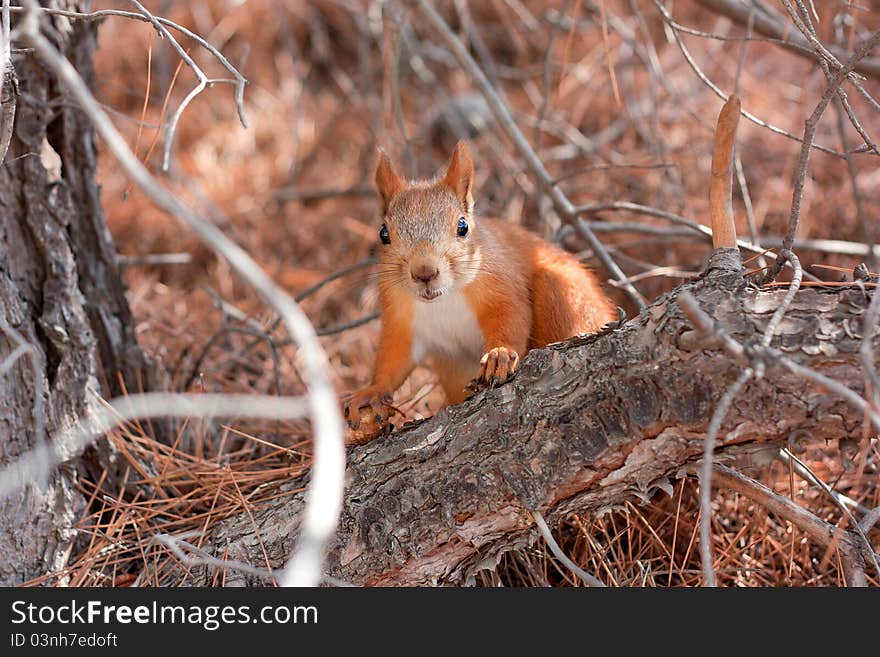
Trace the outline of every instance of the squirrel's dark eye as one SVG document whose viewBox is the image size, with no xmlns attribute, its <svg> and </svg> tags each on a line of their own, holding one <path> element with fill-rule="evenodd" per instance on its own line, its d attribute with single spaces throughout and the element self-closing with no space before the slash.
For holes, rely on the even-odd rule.
<svg viewBox="0 0 880 657">
<path fill-rule="evenodd" d="M 380 239 L 383 244 L 390 244 L 390 236 L 386 225 L 383 224 L 380 229 L 379 234 Z"/>
<path fill-rule="evenodd" d="M 457 236 L 461 237 L 465 237 L 468 233 L 469 227 L 467 221 L 463 217 L 458 220 L 457 229 Z"/>
</svg>

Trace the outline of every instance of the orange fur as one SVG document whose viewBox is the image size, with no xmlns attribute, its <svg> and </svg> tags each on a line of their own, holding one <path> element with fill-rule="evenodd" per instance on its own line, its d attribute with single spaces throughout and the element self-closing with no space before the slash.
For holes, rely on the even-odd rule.
<svg viewBox="0 0 880 657">
<path fill-rule="evenodd" d="M 458 403 L 466 397 L 465 387 L 473 380 L 491 384 L 508 379 L 528 351 L 578 334 L 595 332 L 616 318 L 615 308 L 603 292 L 596 277 L 569 254 L 527 230 L 495 219 L 473 217 L 473 165 L 466 143 L 459 143 L 444 174 L 432 181 L 407 182 L 400 179 L 383 152 L 375 175 L 384 214 L 383 243 L 380 247 L 380 292 L 382 328 L 372 385 L 350 396 L 345 404 L 350 443 L 365 442 L 381 432 L 388 419 L 391 396 L 421 359 L 427 361 L 438 377 L 449 403 Z M 458 232 L 463 222 L 466 229 L 463 235 Z"/>
<path fill-rule="evenodd" d="M 403 383 L 414 367 L 411 356 L 412 344 L 412 321 L 414 300 L 396 289 L 384 289 L 380 293 L 382 324 L 379 343 L 379 353 L 381 357 L 377 358 L 372 384 L 384 392 L 393 393 Z"/>
<path fill-rule="evenodd" d="M 473 368 L 463 367 L 460 363 L 444 359 L 431 359 L 431 370 L 437 375 L 439 383 L 445 394 L 447 404 L 457 404 L 465 400 L 468 394 L 466 389 L 474 376 Z"/>
<path fill-rule="evenodd" d="M 542 242 L 535 245 L 532 255 L 531 297 L 534 320 L 528 348 L 542 347 L 554 342 L 561 341 L 578 334 L 593 333 L 617 319 L 616 309 L 613 303 L 606 297 L 596 276 L 572 256 L 551 245 Z"/>
<path fill-rule="evenodd" d="M 361 444 L 378 435 L 388 422 L 393 393 L 402 385 L 414 367 L 412 359 L 412 333 L 413 299 L 392 287 L 380 288 L 381 326 L 378 351 L 371 385 L 344 398 L 344 414 L 349 426 L 349 430 L 346 440 L 347 444 Z"/>
</svg>

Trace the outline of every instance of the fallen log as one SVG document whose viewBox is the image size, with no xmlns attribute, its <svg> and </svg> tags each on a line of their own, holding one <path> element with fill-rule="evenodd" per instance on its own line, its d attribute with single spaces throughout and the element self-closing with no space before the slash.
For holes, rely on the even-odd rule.
<svg viewBox="0 0 880 657">
<path fill-rule="evenodd" d="M 680 290 L 688 290 L 720 329 L 744 345 L 757 344 L 786 290 L 762 290 L 748 284 L 731 249 L 715 250 L 704 277 L 664 296 L 622 326 L 530 352 L 513 380 L 350 452 L 342 519 L 328 555 L 327 575 L 359 585 L 435 585 L 472 583 L 477 571 L 495 566 L 501 554 L 531 544 L 537 535 L 531 511 L 538 510 L 551 524 L 570 513 L 602 512 L 636 496 L 646 499 L 699 458 L 707 426 L 715 405 L 744 367 L 692 325 L 676 302 Z M 745 385 L 726 417 L 718 438 L 716 461 L 761 462 L 793 435 L 829 440 L 861 437 L 863 415 L 829 392 L 769 361 L 766 375 Z M 800 290 L 785 316 L 771 345 L 787 357 L 860 392 L 863 378 L 859 358 L 864 313 L 872 295 L 862 285 L 841 288 Z M 280 567 L 289 554 L 301 515 L 306 478 L 276 484 L 279 496 L 263 507 L 224 520 L 211 529 L 202 547 L 227 559 Z M 185 584 L 205 585 L 213 581 L 213 566 L 192 567 Z M 228 570 L 225 584 L 265 584 L 258 577 Z"/>
</svg>

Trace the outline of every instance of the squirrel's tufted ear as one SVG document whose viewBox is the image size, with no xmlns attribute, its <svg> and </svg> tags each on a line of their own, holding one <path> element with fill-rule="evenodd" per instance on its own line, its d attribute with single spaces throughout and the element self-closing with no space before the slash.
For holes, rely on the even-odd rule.
<svg viewBox="0 0 880 657">
<path fill-rule="evenodd" d="M 474 175 L 474 167 L 467 142 L 459 141 L 454 150 L 445 174 L 442 181 L 454 192 L 466 211 L 471 212 L 473 208 L 473 200 L 472 191 Z"/>
<path fill-rule="evenodd" d="M 375 182 L 382 204 L 382 209 L 383 215 L 387 213 L 389 205 L 393 196 L 404 187 L 404 181 L 399 177 L 394 169 L 393 165 L 384 150 L 379 149 L 379 159 L 375 174 Z"/>
</svg>

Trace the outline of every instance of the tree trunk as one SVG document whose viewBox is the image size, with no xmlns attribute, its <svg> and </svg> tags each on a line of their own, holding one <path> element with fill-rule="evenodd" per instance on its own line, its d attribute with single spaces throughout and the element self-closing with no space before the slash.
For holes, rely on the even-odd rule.
<svg viewBox="0 0 880 657">
<path fill-rule="evenodd" d="M 511 382 L 350 452 L 343 516 L 329 555 L 328 574 L 356 584 L 425 585 L 472 582 L 477 570 L 494 567 L 503 552 L 530 544 L 537 536 L 530 510 L 538 510 L 551 522 L 573 512 L 592 512 L 613 507 L 634 496 L 648 497 L 701 455 L 707 424 L 720 397 L 742 370 L 725 352 L 700 337 L 677 305 L 674 292 L 613 331 L 531 352 Z M 772 363 L 763 379 L 749 382 L 735 401 L 719 433 L 717 458 L 761 462 L 794 433 L 807 431 L 817 440 L 860 436 L 863 417 L 839 399 Z M 795 360 L 858 390 L 862 383 L 858 354 L 864 312 L 871 298 L 861 289 L 800 291 L 782 323 L 773 344 Z M 216 526 L 203 545 L 225 559 L 264 564 L 263 548 L 275 568 L 288 556 L 304 501 L 300 493 L 280 496 L 263 508 L 229 518 Z M 685 286 L 721 327 L 741 343 L 756 342 L 785 293 L 760 291 L 746 285 L 738 271 L 715 269 L 698 282 Z M 213 567 L 192 568 L 195 584 L 211 583 Z M 229 568 L 225 577 L 226 585 L 257 582 Z M 278 492 L 295 490 L 308 483 L 303 479 L 278 484 Z"/>
<path fill-rule="evenodd" d="M 40 380 L 35 380 L 32 360 L 24 356 L 5 374 L 0 392 L 0 463 L 6 464 L 34 446 L 37 437 L 36 396 L 43 402 L 46 437 L 58 435 L 99 399 L 122 391 L 118 377 L 124 374 L 128 389 L 149 387 L 151 380 L 135 338 L 133 321 L 116 264 L 116 253 L 102 214 L 95 177 L 96 161 L 95 137 L 88 119 L 74 108 L 33 54 L 25 53 L 12 58 L 20 86 L 13 135 L 0 175 L 0 314 L 36 350 Z M 85 502 L 76 485 L 76 469 L 85 465 L 82 460 L 64 466 L 43 482 L 36 482 L 21 493 L 0 501 L 0 585 L 17 584 L 64 566 L 75 538 L 74 524 Z M 52 21 L 61 49 L 89 83 L 93 80 L 92 57 L 95 44 L 95 26 L 55 17 Z M 17 345 L 8 334 L 0 336 L 0 360 L 5 359 Z M 109 455 L 106 444 L 85 458 L 106 460 Z M 56 2 L 66 9 L 77 3 Z"/>
</svg>

